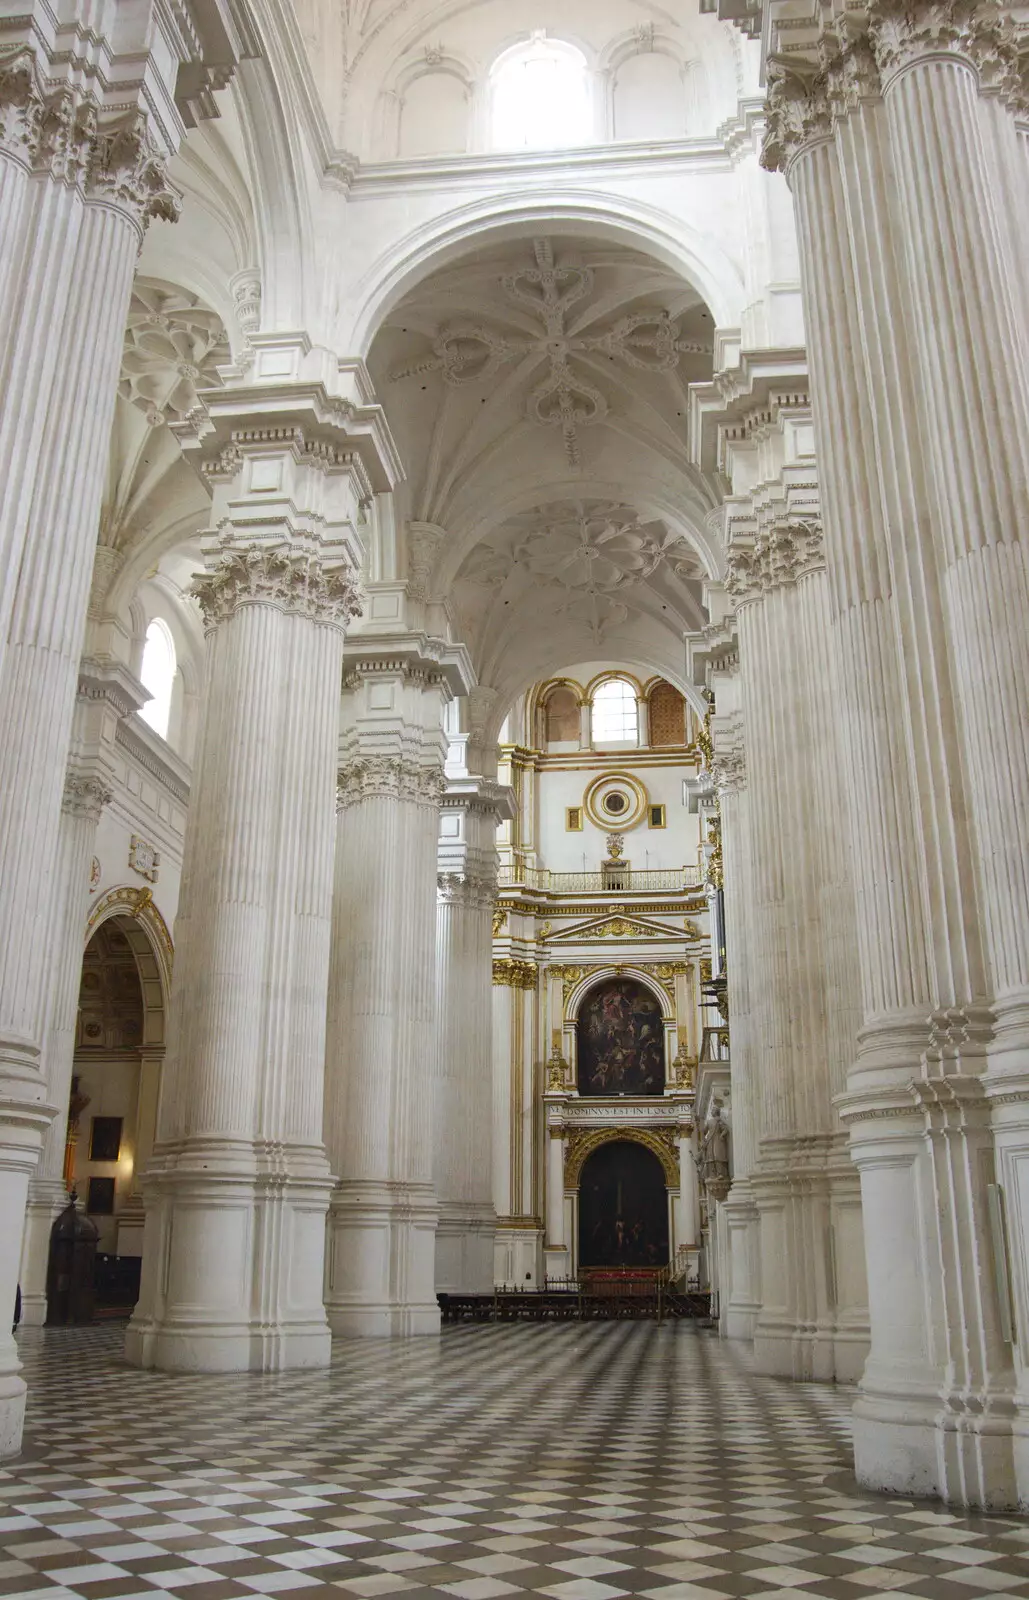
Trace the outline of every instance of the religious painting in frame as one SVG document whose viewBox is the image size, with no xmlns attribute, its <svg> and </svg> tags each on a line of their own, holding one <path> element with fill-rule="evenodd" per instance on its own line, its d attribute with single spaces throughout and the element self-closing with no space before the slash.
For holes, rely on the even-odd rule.
<svg viewBox="0 0 1029 1600">
<path fill-rule="evenodd" d="M 616 977 L 604 980 L 584 998 L 577 1021 L 577 1073 L 579 1094 L 592 1097 L 661 1095 L 665 1085 L 665 1045 L 661 1005 L 652 992 L 641 983 L 630 978 Z"/>
<path fill-rule="evenodd" d="M 591 1153 L 583 1165 L 579 1189 L 579 1264 L 580 1268 L 655 1269 L 667 1265 L 669 1258 L 668 1194 L 662 1167 L 658 1157 L 636 1141 L 616 1140 L 604 1143 Z"/>
</svg>

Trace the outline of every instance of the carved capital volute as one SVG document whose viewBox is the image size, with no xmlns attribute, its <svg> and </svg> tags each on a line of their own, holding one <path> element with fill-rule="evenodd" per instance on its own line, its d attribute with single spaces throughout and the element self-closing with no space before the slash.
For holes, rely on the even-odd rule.
<svg viewBox="0 0 1029 1600">
<path fill-rule="evenodd" d="M 361 609 L 361 591 L 352 570 L 343 566 L 326 566 L 308 550 L 279 546 L 268 548 L 253 544 L 245 548 L 223 550 L 212 571 L 194 579 L 191 591 L 200 603 L 207 632 L 211 632 L 245 606 L 264 605 L 342 629 Z"/>
</svg>

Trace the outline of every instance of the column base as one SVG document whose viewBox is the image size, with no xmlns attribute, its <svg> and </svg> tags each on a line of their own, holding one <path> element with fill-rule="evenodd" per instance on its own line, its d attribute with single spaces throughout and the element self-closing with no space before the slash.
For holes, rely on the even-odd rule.
<svg viewBox="0 0 1029 1600">
<path fill-rule="evenodd" d="M 852 1417 L 856 1478 L 861 1485 L 876 1490 L 907 1495 L 940 1497 L 949 1505 L 969 1510 L 1006 1511 L 1020 1509 L 1015 1443 L 1010 1417 L 942 1414 L 938 1403 L 931 1407 L 912 1400 L 863 1394 L 856 1403 Z"/>
<path fill-rule="evenodd" d="M 760 1310 L 760 1217 L 747 1180 L 739 1180 L 733 1183 L 727 1200 L 718 1205 L 717 1230 L 720 1242 L 719 1269 L 727 1281 L 719 1283 L 720 1314 L 719 1333 L 726 1338 L 752 1343 Z"/>
<path fill-rule="evenodd" d="M 476 1293 L 491 1293 L 493 1281 L 496 1217 L 492 1205 L 440 1201 L 435 1245 L 435 1285 L 437 1292 Z"/>
<path fill-rule="evenodd" d="M 20 1268 L 21 1306 L 21 1325 L 27 1327 L 45 1326 L 47 1316 L 47 1284 L 51 1229 L 56 1218 L 67 1205 L 69 1197 L 63 1180 L 34 1177 L 29 1180 Z"/>
<path fill-rule="evenodd" d="M 19 1454 L 21 1449 L 27 1390 L 27 1386 L 16 1372 L 0 1373 L 0 1459 Z"/>
<path fill-rule="evenodd" d="M 439 1211 L 431 1185 L 369 1180 L 344 1180 L 334 1188 L 329 1209 L 325 1306 L 331 1332 L 338 1335 L 392 1337 L 439 1333 L 440 1313 L 435 1291 L 435 1238 Z"/>
<path fill-rule="evenodd" d="M 535 1218 L 517 1218 L 503 1217 L 497 1219 L 494 1250 L 494 1285 L 499 1288 L 528 1290 L 541 1287 L 545 1279 L 542 1255 L 543 1232 L 541 1223 Z"/>
<path fill-rule="evenodd" d="M 754 1327 L 753 1356 L 756 1371 L 799 1381 L 851 1381 L 862 1371 L 868 1343 L 859 1176 L 841 1155 L 841 1140 L 825 1134 L 764 1141 L 751 1183 L 760 1221 L 761 1307 Z"/>
<path fill-rule="evenodd" d="M 140 1367 L 183 1372 L 270 1371 L 329 1365 L 332 1343 L 321 1300 L 324 1223 L 331 1183 L 324 1158 L 316 1149 L 240 1145 L 195 1141 L 174 1156 L 164 1151 L 143 1181 L 146 1218 L 140 1298 L 126 1334 L 126 1359 Z"/>
</svg>

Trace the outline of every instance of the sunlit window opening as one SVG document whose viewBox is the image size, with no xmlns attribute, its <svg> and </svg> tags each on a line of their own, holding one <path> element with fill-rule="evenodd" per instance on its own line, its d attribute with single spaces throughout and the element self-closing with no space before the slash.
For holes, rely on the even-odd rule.
<svg viewBox="0 0 1029 1600">
<path fill-rule="evenodd" d="M 173 640 L 167 625 L 160 619 L 154 619 L 147 628 L 140 677 L 142 683 L 152 697 L 140 711 L 141 717 L 163 738 L 167 739 L 173 686 L 176 672 L 176 654 Z"/>
<path fill-rule="evenodd" d="M 528 41 L 505 52 L 495 63 L 492 74 L 492 131 L 494 148 L 507 150 L 560 148 L 589 143 L 592 135 L 592 112 L 588 70 L 584 56 L 572 45 L 548 38 L 543 31 L 535 31 Z"/>
<path fill-rule="evenodd" d="M 634 687 L 625 679 L 611 678 L 599 685 L 593 697 L 592 706 L 592 729 L 593 743 L 638 743 L 638 704 Z"/>
</svg>

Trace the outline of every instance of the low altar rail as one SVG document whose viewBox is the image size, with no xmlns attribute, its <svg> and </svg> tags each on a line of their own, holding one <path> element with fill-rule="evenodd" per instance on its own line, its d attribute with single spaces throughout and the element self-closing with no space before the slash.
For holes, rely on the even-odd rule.
<svg viewBox="0 0 1029 1600">
<path fill-rule="evenodd" d="M 690 1319 L 705 1322 L 710 1320 L 710 1294 L 672 1280 L 669 1269 L 600 1269 L 584 1271 L 577 1279 L 553 1281 L 538 1289 L 499 1289 L 483 1294 L 441 1293 L 437 1296 L 443 1322 L 561 1321 L 567 1320 L 654 1319 L 660 1323 L 667 1318 Z"/>
</svg>

